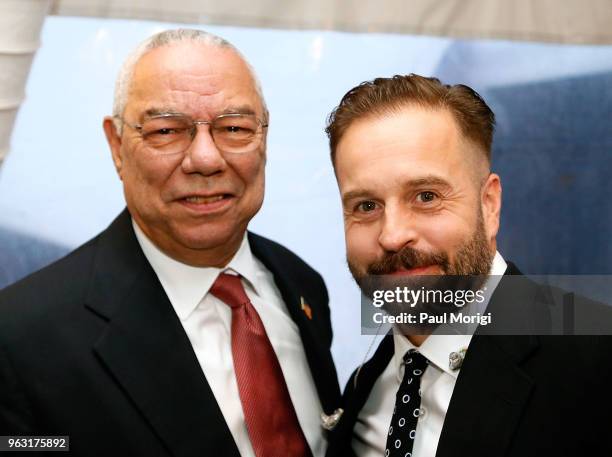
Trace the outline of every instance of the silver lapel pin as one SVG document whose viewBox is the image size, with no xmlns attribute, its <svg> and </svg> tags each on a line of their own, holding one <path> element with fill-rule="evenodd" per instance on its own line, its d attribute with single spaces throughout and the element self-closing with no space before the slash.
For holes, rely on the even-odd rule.
<svg viewBox="0 0 612 457">
<path fill-rule="evenodd" d="M 449 355 L 449 368 L 452 370 L 457 370 L 461 367 L 465 357 L 466 351 L 465 347 L 464 348 L 460 350 L 455 352 L 451 352 Z"/>
</svg>

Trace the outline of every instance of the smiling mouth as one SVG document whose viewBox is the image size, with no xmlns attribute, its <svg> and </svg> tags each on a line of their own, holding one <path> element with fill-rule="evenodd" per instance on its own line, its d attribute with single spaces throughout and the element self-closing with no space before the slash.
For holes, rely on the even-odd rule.
<svg viewBox="0 0 612 457">
<path fill-rule="evenodd" d="M 218 195 L 206 197 L 200 196 L 191 196 L 181 199 L 189 203 L 200 204 L 208 204 L 217 202 L 230 197 L 230 194 L 221 194 L 223 195 Z"/>
<path fill-rule="evenodd" d="M 200 215 L 209 214 L 215 214 L 227 210 L 230 206 L 235 196 L 231 194 L 218 194 L 214 195 L 202 196 L 195 195 L 191 195 L 178 199 L 177 202 L 187 209 Z"/>
</svg>

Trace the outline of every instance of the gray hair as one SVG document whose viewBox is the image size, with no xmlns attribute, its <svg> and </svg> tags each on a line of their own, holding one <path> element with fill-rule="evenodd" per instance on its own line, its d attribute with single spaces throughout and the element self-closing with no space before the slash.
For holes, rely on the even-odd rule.
<svg viewBox="0 0 612 457">
<path fill-rule="evenodd" d="M 145 54 L 157 48 L 181 42 L 194 42 L 220 48 L 225 48 L 234 52 L 244 61 L 254 82 L 256 91 L 260 99 L 266 120 L 269 117 L 261 85 L 253 68 L 236 47 L 226 40 L 211 33 L 195 29 L 171 29 L 153 35 L 142 42 L 129 54 L 120 69 L 115 86 L 113 106 L 113 113 L 115 124 L 119 133 L 121 133 L 122 127 L 120 119 L 126 107 L 130 87 L 136 65 Z"/>
</svg>

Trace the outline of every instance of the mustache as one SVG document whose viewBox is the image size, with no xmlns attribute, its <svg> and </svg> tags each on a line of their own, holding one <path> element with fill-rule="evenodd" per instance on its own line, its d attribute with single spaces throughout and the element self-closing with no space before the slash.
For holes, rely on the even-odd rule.
<svg viewBox="0 0 612 457">
<path fill-rule="evenodd" d="M 400 269 L 409 269 L 423 267 L 431 265 L 439 265 L 444 273 L 449 272 L 449 259 L 447 254 L 442 252 L 425 252 L 417 250 L 408 246 L 404 246 L 400 251 L 386 254 L 380 259 L 370 264 L 367 269 L 367 274 L 372 275 L 385 275 L 390 274 Z"/>
</svg>

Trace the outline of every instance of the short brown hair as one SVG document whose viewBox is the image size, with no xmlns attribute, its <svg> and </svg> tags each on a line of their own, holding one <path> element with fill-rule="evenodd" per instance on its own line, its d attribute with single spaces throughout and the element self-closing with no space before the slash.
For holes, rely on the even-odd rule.
<svg viewBox="0 0 612 457">
<path fill-rule="evenodd" d="M 337 106 L 328 117 L 326 131 L 329 139 L 332 163 L 335 167 L 335 155 L 337 146 L 346 131 L 354 121 L 372 116 L 380 116 L 396 112 L 403 107 L 414 105 L 435 109 L 446 109 L 453 115 L 462 134 L 482 149 L 489 164 L 491 159 L 491 148 L 496 116 L 478 93 L 466 85 L 445 85 L 436 78 L 425 77 L 414 74 L 396 75 L 391 78 L 379 78 L 364 82 L 348 91 Z"/>
</svg>

